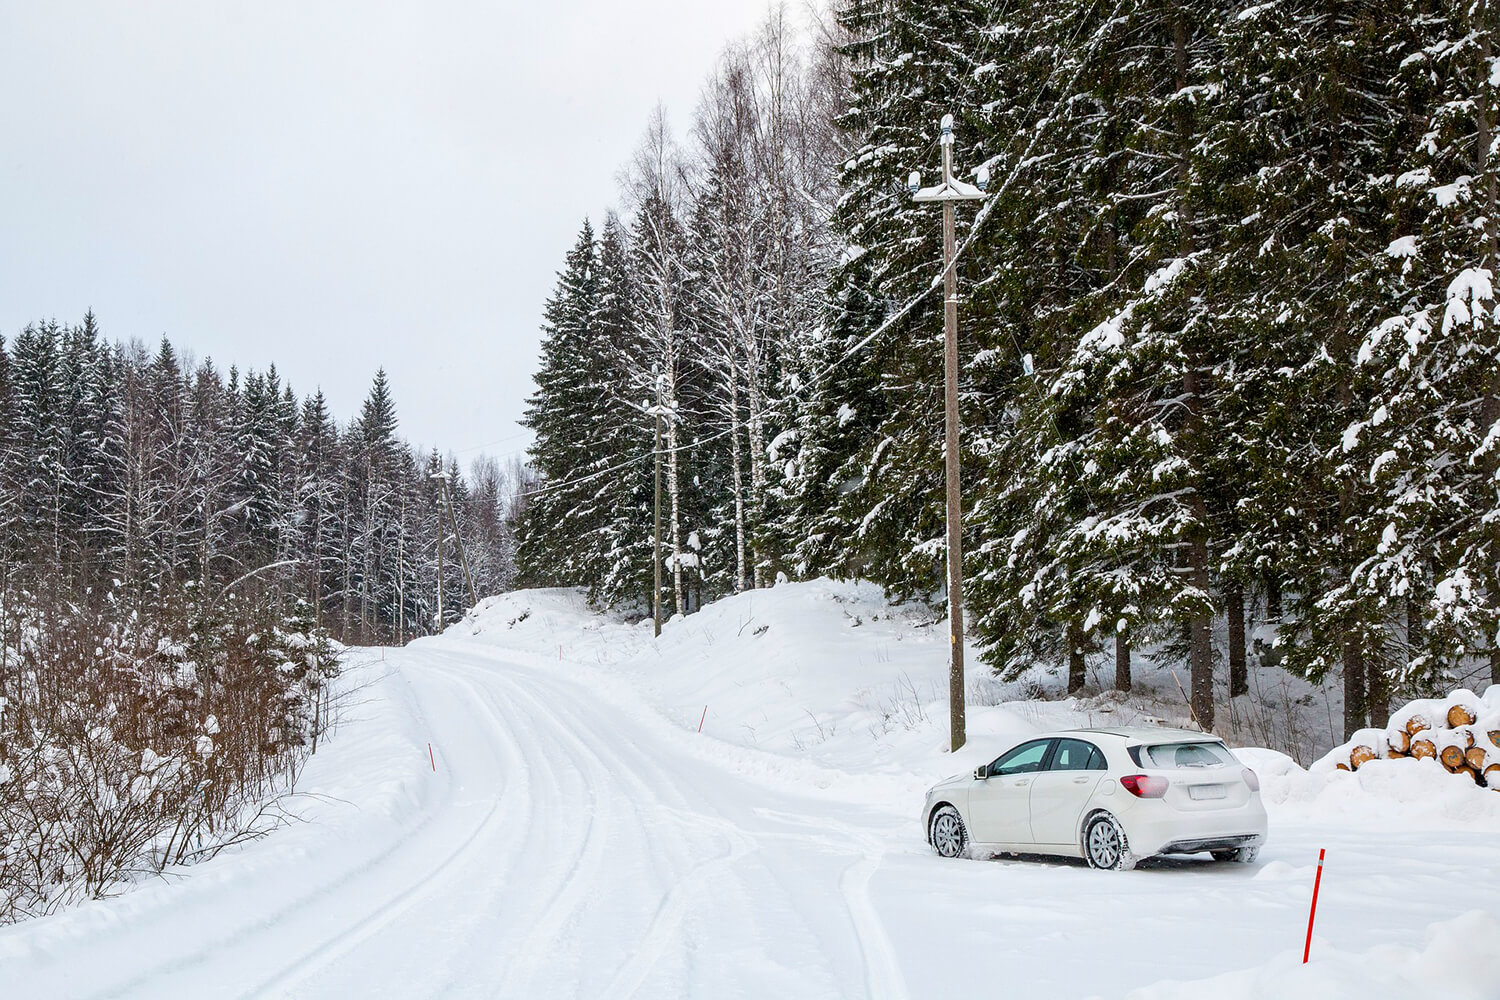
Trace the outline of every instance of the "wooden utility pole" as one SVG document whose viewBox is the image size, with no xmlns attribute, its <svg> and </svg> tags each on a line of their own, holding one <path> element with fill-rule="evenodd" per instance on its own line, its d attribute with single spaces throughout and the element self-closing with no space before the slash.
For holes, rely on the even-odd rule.
<svg viewBox="0 0 1500 1000">
<path fill-rule="evenodd" d="M 962 541 L 959 434 L 956 257 L 954 209 L 956 201 L 981 200 L 988 172 L 980 171 L 978 188 L 952 177 L 953 116 L 944 115 L 941 124 L 942 184 L 932 188 L 920 188 L 920 175 L 913 173 L 909 183 L 916 202 L 941 202 L 943 211 L 944 263 L 945 458 L 948 614 L 950 625 L 950 750 L 957 751 L 966 743 L 965 671 L 963 646 Z"/>
<path fill-rule="evenodd" d="M 444 572 L 443 555 L 444 527 L 441 516 L 439 516 L 439 529 L 437 541 L 437 616 L 435 632 L 439 634 L 443 631 L 444 623 L 443 598 L 443 586 Z"/>
<path fill-rule="evenodd" d="M 441 479 L 443 497 L 453 531 L 462 569 L 471 600 L 471 607 L 476 607 L 479 601 L 466 556 L 466 552 L 456 518 L 449 489 L 449 475 L 445 472 L 434 476 Z"/>
<path fill-rule="evenodd" d="M 661 516 L 662 472 L 661 444 L 662 440 L 662 383 L 660 373 L 654 371 L 656 376 L 655 437 L 654 447 L 655 463 L 654 542 L 653 556 L 654 570 L 653 610 L 654 620 L 654 635 L 660 637 L 662 626 L 661 603 L 662 576 L 661 557 L 661 540 L 662 520 Z"/>
</svg>

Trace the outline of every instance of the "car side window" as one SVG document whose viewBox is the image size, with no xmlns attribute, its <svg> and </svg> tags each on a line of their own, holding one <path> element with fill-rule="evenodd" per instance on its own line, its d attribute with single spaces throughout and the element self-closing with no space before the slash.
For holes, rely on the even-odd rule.
<svg viewBox="0 0 1500 1000">
<path fill-rule="evenodd" d="M 1077 739 L 1064 738 L 1059 740 L 1048 770 L 1074 771 L 1083 770 L 1101 770 L 1105 767 L 1102 755 L 1098 749 L 1091 744 Z"/>
<path fill-rule="evenodd" d="M 1025 743 L 1009 751 L 989 765 L 988 772 L 996 776 L 1026 773 L 1040 771 L 1051 740 L 1044 739 Z"/>
</svg>

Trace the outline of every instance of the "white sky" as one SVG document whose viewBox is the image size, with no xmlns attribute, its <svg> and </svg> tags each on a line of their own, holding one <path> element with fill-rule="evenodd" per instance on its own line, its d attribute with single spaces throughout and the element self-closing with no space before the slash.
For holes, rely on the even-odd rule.
<svg viewBox="0 0 1500 1000">
<path fill-rule="evenodd" d="M 404 436 L 473 458 L 481 449 L 503 456 L 525 446 L 518 418 L 536 360 L 541 307 L 583 217 L 598 219 L 616 198 L 615 181 L 659 99 L 680 134 L 697 100 L 699 86 L 725 42 L 756 27 L 767 0 L 502 0 L 498 2 L 311 0 L 93 2 L 0 0 L 0 303 L 0 331 L 8 343 L 27 322 L 50 317 L 72 324 L 91 306 L 110 338 L 171 341 L 220 366 L 263 369 L 273 361 L 301 396 L 321 384 L 341 421 L 355 413 L 379 364 L 391 374 Z"/>
</svg>

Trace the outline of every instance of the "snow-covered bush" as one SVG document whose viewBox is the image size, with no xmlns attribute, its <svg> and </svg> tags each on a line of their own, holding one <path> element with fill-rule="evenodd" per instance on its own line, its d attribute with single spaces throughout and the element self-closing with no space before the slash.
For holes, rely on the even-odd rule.
<svg viewBox="0 0 1500 1000">
<path fill-rule="evenodd" d="M 290 789 L 300 766 L 326 724 L 328 685 L 338 672 L 338 649 L 299 604 L 289 611 L 265 596 L 254 601 L 224 594 L 208 601 L 188 589 L 149 608 L 126 608 L 110 598 L 82 602 L 30 594 L 6 603 L 0 622 L 0 855 L 0 923 L 55 910 L 76 900 L 100 897 L 129 879 L 209 856 L 228 844 L 261 833 L 274 821 L 275 800 Z"/>
</svg>

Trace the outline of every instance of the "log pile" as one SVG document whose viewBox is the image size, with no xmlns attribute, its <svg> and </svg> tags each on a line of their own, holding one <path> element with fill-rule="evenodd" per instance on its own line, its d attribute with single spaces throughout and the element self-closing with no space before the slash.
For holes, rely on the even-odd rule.
<svg viewBox="0 0 1500 1000">
<path fill-rule="evenodd" d="M 1479 785 L 1500 792 L 1500 685 L 1494 685 L 1481 696 L 1462 689 L 1443 699 L 1415 700 L 1392 715 L 1389 728 L 1359 730 L 1350 741 L 1332 752 L 1337 769 L 1351 771 L 1377 759 L 1435 759 L 1448 773 L 1469 778 Z"/>
</svg>

